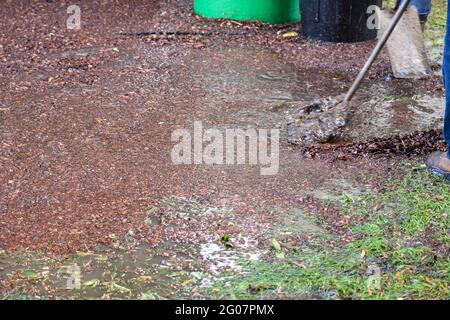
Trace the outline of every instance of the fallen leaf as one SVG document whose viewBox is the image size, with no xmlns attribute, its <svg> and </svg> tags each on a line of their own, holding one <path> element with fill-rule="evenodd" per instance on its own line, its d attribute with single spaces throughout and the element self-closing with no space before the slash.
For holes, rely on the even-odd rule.
<svg viewBox="0 0 450 320">
<path fill-rule="evenodd" d="M 279 242 L 275 239 L 273 239 L 272 242 L 272 244 L 275 249 L 275 250 L 280 251 L 281 251 L 281 246 Z"/>
<path fill-rule="evenodd" d="M 36 280 L 42 277 L 37 273 L 35 271 L 29 270 L 27 270 L 23 272 L 23 275 L 29 280 Z"/>
<path fill-rule="evenodd" d="M 88 281 L 87 281 L 82 284 L 86 287 L 94 288 L 98 286 L 100 284 L 100 280 L 98 279 L 93 279 Z"/>
<path fill-rule="evenodd" d="M 294 31 L 290 31 L 292 32 L 287 32 L 282 35 L 284 37 L 282 38 L 286 38 L 297 37 L 298 35 L 298 33 Z"/>
<path fill-rule="evenodd" d="M 220 240 L 220 241 L 225 247 L 229 248 L 233 248 L 235 247 L 233 243 L 232 244 L 231 239 L 229 235 L 224 235 L 222 236 L 221 236 L 219 240 Z"/>
</svg>

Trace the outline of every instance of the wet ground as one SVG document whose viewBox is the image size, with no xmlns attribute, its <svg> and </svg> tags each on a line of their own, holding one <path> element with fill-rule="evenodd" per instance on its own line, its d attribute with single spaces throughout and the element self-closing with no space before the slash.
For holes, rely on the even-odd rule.
<svg viewBox="0 0 450 320">
<path fill-rule="evenodd" d="M 292 210 L 299 214 L 297 230 L 317 231 L 306 219 L 317 212 L 314 202 L 356 192 L 380 189 L 388 176 L 398 174 L 394 169 L 399 158 L 379 151 L 376 159 L 370 156 L 354 157 L 350 151 L 344 161 L 311 160 L 299 139 L 308 125 L 324 116 L 317 110 L 299 111 L 298 106 L 311 100 L 343 94 L 370 51 L 374 43 L 354 44 L 313 43 L 299 36 L 287 38 L 284 33 L 298 29 L 298 25 L 274 27 L 252 23 L 206 20 L 191 13 L 192 1 L 120 1 L 114 5 L 81 1 L 82 29 L 74 32 L 65 28 L 67 2 L 5 2 L 1 3 L 0 36 L 0 250 L 0 279 L 4 293 L 23 280 L 49 279 L 49 287 L 34 295 L 57 297 L 50 289 L 65 279 L 58 270 L 69 262 L 84 266 L 84 291 L 75 295 L 112 298 L 117 290 L 121 297 L 168 298 L 190 296 L 179 284 L 194 284 L 225 267 L 232 268 L 237 255 L 256 257 L 270 247 L 273 233 L 279 232 L 279 217 Z M 440 128 L 443 109 L 442 86 L 438 71 L 432 78 L 416 82 L 392 80 L 388 62 L 384 53 L 355 99 L 348 125 L 332 144 L 370 143 L 374 139 L 397 137 Z M 281 128 L 280 171 L 276 176 L 260 176 L 260 167 L 245 165 L 173 165 L 170 156 L 172 147 L 171 134 L 177 128 L 192 128 L 194 121 L 202 121 L 204 128 Z M 51 258 L 51 262 L 39 258 L 36 266 L 25 266 L 31 259 L 21 257 L 31 251 Z M 120 285 L 113 281 L 111 268 L 122 274 Z M 90 252 L 88 261 L 74 253 Z M 237 250 L 232 255 L 225 249 L 231 244 Z M 145 283 L 138 286 L 131 285 L 138 277 Z M 111 257 L 98 260 L 107 251 Z"/>
</svg>

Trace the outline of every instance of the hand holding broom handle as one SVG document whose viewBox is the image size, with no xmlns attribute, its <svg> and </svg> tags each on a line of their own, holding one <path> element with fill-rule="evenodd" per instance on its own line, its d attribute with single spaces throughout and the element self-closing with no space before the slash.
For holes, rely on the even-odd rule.
<svg viewBox="0 0 450 320">
<path fill-rule="evenodd" d="M 378 42 L 367 61 L 349 90 L 346 95 L 343 102 L 350 102 L 356 92 L 359 88 L 362 81 L 365 77 L 370 68 L 378 56 L 393 32 L 395 28 L 403 16 L 409 5 L 412 0 L 404 0 L 400 5 L 400 0 L 397 0 L 396 6 L 398 9 L 391 22 L 387 29 Z"/>
</svg>

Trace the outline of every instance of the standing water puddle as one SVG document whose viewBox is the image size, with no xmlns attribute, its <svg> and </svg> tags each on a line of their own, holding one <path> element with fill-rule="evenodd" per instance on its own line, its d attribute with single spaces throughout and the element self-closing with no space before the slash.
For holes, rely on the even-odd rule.
<svg viewBox="0 0 450 320">
<path fill-rule="evenodd" d="M 195 85 L 202 88 L 202 93 L 196 97 L 196 109 L 201 110 L 199 116 L 204 121 L 208 121 L 215 125 L 233 125 L 243 127 L 272 128 L 285 128 L 289 120 L 284 113 L 272 111 L 284 105 L 341 93 L 344 75 L 328 73 L 315 69 L 299 69 L 272 51 L 268 50 L 243 47 L 239 48 L 203 51 L 187 57 Z"/>
<path fill-rule="evenodd" d="M 50 257 L 32 252 L 0 256 L 0 279 L 5 283 L 11 283 L 16 291 L 7 293 L 6 298 L 21 298 L 19 297 L 50 299 L 56 298 L 61 299 L 159 299 L 187 298 L 193 295 L 188 289 L 199 283 L 197 272 L 200 267 L 198 263 L 198 254 L 193 246 L 177 246 L 176 251 L 168 248 L 153 248 L 143 245 L 131 250 L 105 248 L 95 252 L 82 252 L 62 257 L 54 256 Z"/>
<path fill-rule="evenodd" d="M 186 298 L 199 299 L 207 297 L 206 290 L 222 272 L 235 271 L 239 269 L 238 259 L 243 258 L 257 260 L 259 256 L 255 242 L 239 234 L 222 236 L 209 229 L 215 229 L 209 226 L 204 238 L 199 240 L 188 239 L 184 242 L 164 240 L 157 245 L 137 244 L 137 234 L 130 230 L 121 241 L 111 234 L 112 245 L 99 247 L 94 251 L 65 255 L 47 255 L 35 252 L 25 251 L 10 253 L 0 250 L 0 283 L 7 288 L 14 288 L 14 291 L 0 292 L 0 296 L 6 298 L 57 299 L 181 299 Z M 148 216 L 143 223 L 151 228 L 165 229 L 169 233 L 176 233 L 179 226 L 188 227 L 191 220 L 195 227 L 195 220 L 209 220 L 216 221 L 222 218 L 229 222 L 230 215 L 215 207 L 209 207 L 196 201 L 180 197 L 170 197 L 162 200 L 158 207 L 148 208 Z"/>
<path fill-rule="evenodd" d="M 445 103 L 444 98 L 439 96 L 432 96 L 421 94 L 407 95 L 397 92 L 389 88 L 378 85 L 373 85 L 369 91 L 374 93 L 358 103 L 358 107 L 354 108 L 354 113 L 351 117 L 351 121 L 344 134 L 347 137 L 352 140 L 362 141 L 377 137 L 383 138 L 395 135 L 404 136 L 419 131 L 426 131 L 442 127 Z"/>
<path fill-rule="evenodd" d="M 190 70 L 196 87 L 201 87 L 203 92 L 196 97 L 196 110 L 200 110 L 197 118 L 219 127 L 223 125 L 233 125 L 241 127 L 270 128 L 282 128 L 282 138 L 296 139 L 306 143 L 323 142 L 321 136 L 332 138 L 334 134 L 344 136 L 347 141 L 360 141 L 372 138 L 409 134 L 418 131 L 424 131 L 437 128 L 441 125 L 443 113 L 443 98 L 419 94 L 406 89 L 410 84 L 406 82 L 379 81 L 370 85 L 370 81 L 358 92 L 351 109 L 335 111 L 333 107 L 318 108 L 308 107 L 312 101 L 330 101 L 344 92 L 351 81 L 346 75 L 329 73 L 323 70 L 307 69 L 300 69 L 269 50 L 242 47 L 238 48 L 215 50 L 211 49 L 194 53 L 188 57 Z M 349 118 L 343 130 L 336 128 L 336 132 L 318 132 L 329 130 L 333 131 L 336 123 L 341 126 L 340 120 L 345 117 Z"/>
</svg>

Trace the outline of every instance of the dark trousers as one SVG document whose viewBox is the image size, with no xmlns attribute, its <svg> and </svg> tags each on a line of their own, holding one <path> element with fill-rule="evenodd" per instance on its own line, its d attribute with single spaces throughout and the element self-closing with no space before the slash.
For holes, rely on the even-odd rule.
<svg viewBox="0 0 450 320">
<path fill-rule="evenodd" d="M 423 16 L 427 16 L 430 14 L 432 7 L 432 0 L 411 0 L 411 3 L 409 4 L 416 6 L 418 10 L 419 15 Z"/>
<path fill-rule="evenodd" d="M 449 5 L 447 15 L 447 30 L 445 40 L 444 58 L 443 71 L 444 83 L 446 86 L 446 106 L 444 124 L 444 138 L 448 145 L 450 146 L 450 7 Z M 450 160 L 450 147 L 447 153 Z"/>
</svg>

